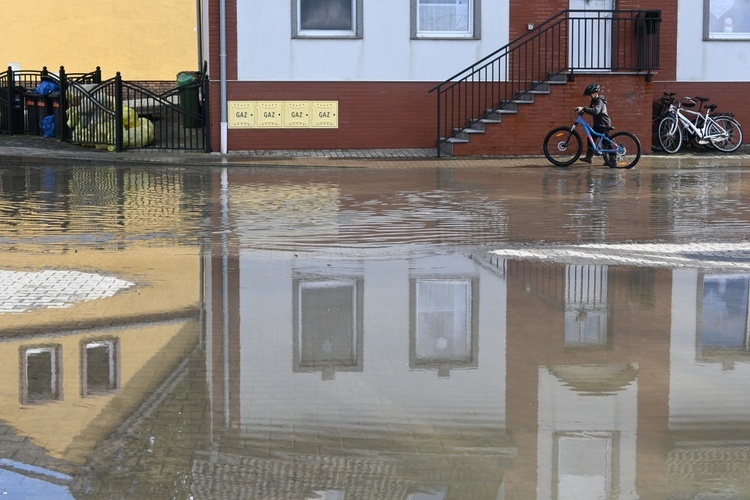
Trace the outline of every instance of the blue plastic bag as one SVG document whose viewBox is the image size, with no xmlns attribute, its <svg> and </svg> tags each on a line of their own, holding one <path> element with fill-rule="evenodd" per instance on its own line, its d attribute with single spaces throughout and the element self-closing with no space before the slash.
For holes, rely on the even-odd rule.
<svg viewBox="0 0 750 500">
<path fill-rule="evenodd" d="M 44 80 L 36 87 L 35 92 L 40 95 L 47 95 L 52 92 L 56 92 L 60 91 L 60 87 L 56 83 L 46 80 Z"/>
<path fill-rule="evenodd" d="M 55 123 L 55 119 L 54 115 L 46 115 L 42 120 L 43 134 L 45 138 L 54 138 L 56 133 Z"/>
</svg>

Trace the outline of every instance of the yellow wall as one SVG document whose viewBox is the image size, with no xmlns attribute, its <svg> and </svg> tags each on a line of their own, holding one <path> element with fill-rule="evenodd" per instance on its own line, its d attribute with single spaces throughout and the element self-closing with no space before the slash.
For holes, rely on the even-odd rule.
<svg viewBox="0 0 750 500">
<path fill-rule="evenodd" d="M 0 73 L 11 63 L 21 63 L 21 70 L 40 70 L 45 66 L 56 73 L 61 65 L 70 73 L 90 72 L 100 65 L 104 79 L 112 78 L 118 70 L 125 80 L 176 80 L 177 72 L 199 70 L 198 55 L 196 0 L 132 0 L 128 1 L 96 0 L 25 0 L 4 11 L 2 27 L 2 41 L 0 46 Z"/>
</svg>

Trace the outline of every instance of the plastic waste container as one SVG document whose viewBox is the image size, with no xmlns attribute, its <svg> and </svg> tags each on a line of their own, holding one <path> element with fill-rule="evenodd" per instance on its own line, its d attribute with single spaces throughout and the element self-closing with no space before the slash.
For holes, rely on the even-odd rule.
<svg viewBox="0 0 750 500">
<path fill-rule="evenodd" d="M 47 95 L 41 95 L 35 92 L 25 92 L 23 95 L 28 119 L 27 124 L 27 128 L 30 133 L 36 135 L 43 135 L 42 121 L 49 113 L 49 99 Z"/>
<path fill-rule="evenodd" d="M 63 115 L 61 106 L 60 91 L 56 91 L 48 93 L 48 113 L 54 116 L 55 132 L 55 137 L 62 140 L 63 132 L 63 126 L 65 126 L 65 122 L 63 119 Z"/>
<path fill-rule="evenodd" d="M 22 133 L 24 130 L 24 108 L 23 93 L 27 90 L 23 87 L 19 86 L 13 86 L 10 90 L 8 87 L 0 88 L 0 92 L 4 96 L 8 96 L 9 102 L 8 106 L 4 107 L 0 107 L 0 130 L 8 132 L 12 134 L 17 133 Z"/>
<path fill-rule="evenodd" d="M 177 84 L 179 96 L 179 105 L 182 110 L 200 115 L 201 113 L 201 108 L 199 96 L 199 72 L 180 72 L 177 76 Z M 202 127 L 202 121 L 199 117 L 191 116 L 187 114 L 183 115 L 185 127 Z"/>
</svg>

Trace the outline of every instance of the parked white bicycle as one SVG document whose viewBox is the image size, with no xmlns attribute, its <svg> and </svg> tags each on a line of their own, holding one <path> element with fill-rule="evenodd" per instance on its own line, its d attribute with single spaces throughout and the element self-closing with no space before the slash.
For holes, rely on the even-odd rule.
<svg viewBox="0 0 750 500">
<path fill-rule="evenodd" d="M 734 152 L 742 145 L 743 133 L 739 122 L 731 116 L 725 115 L 710 115 L 716 109 L 716 105 L 709 105 L 705 107 L 705 114 L 687 109 L 695 105 L 695 99 L 686 97 L 674 103 L 670 104 L 668 112 L 660 121 L 657 130 L 658 139 L 665 152 L 675 153 L 681 148 L 683 141 L 692 142 L 701 145 L 710 145 L 723 152 Z"/>
</svg>

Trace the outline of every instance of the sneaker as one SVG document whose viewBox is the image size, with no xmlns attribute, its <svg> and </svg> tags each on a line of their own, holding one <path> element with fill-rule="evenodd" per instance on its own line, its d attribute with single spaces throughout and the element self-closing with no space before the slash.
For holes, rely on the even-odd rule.
<svg viewBox="0 0 750 500">
<path fill-rule="evenodd" d="M 582 157 L 584 158 L 580 158 L 580 161 L 587 163 L 592 163 L 592 158 L 590 157 Z"/>
</svg>

